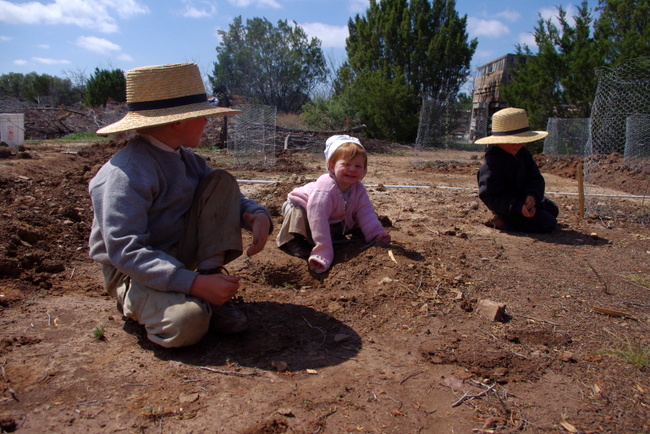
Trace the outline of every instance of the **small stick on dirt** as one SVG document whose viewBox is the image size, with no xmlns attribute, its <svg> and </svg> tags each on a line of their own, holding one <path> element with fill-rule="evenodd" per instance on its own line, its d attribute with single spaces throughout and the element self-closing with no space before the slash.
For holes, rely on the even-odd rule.
<svg viewBox="0 0 650 434">
<path fill-rule="evenodd" d="M 401 380 L 399 384 L 401 385 L 411 378 L 412 378 L 420 374 L 422 372 L 416 372 L 409 375 L 405 378 L 402 380 Z"/>
<path fill-rule="evenodd" d="M 631 315 L 625 312 L 602 307 L 594 306 L 592 310 L 599 313 L 613 317 L 617 317 L 630 318 L 630 319 L 638 321 L 638 319 Z"/>
<path fill-rule="evenodd" d="M 207 367 L 203 366 L 198 367 L 204 370 L 225 375 L 230 375 L 243 377 L 252 376 L 258 376 L 262 374 L 259 372 L 253 372 L 245 373 L 234 371 L 229 371 L 212 368 Z"/>
<path fill-rule="evenodd" d="M 327 337 L 327 335 L 320 327 L 312 326 L 307 319 L 303 316 L 304 321 L 313 329 L 317 329 L 319 331 L 323 334 L 323 340 L 319 346 L 318 345 L 317 349 L 321 347 L 325 342 Z"/>
<path fill-rule="evenodd" d="M 540 319 L 533 317 L 518 314 L 514 314 L 515 316 L 519 316 L 523 318 L 539 322 L 545 323 L 556 326 L 558 326 L 561 324 L 550 321 L 541 319 Z"/>
<path fill-rule="evenodd" d="M 73 268 L 70 276 L 70 279 L 71 281 L 75 273 L 76 268 Z"/>
<path fill-rule="evenodd" d="M 470 400 L 481 397 L 485 395 L 494 389 L 496 385 L 496 383 L 487 388 L 487 389 L 477 394 L 473 395 L 469 395 L 468 391 L 459 399 L 450 406 L 452 407 L 456 407 L 460 405 L 464 402 L 468 400 Z"/>
<path fill-rule="evenodd" d="M 49 312 L 47 312 L 48 321 L 47 323 L 48 327 L 51 326 L 51 316 Z"/>
<path fill-rule="evenodd" d="M 646 289 L 650 289 L 648 287 L 637 283 L 629 280 L 625 280 L 626 283 L 629 283 L 635 285 L 640 288 Z"/>
<path fill-rule="evenodd" d="M 608 289 L 607 283 L 603 280 L 599 274 L 595 269 L 589 262 L 590 261 L 587 261 L 586 260 L 587 264 L 596 275 L 601 283 L 604 287 L 604 293 L 608 295 L 612 295 L 611 294 Z"/>
<path fill-rule="evenodd" d="M 440 236 L 440 232 L 439 231 L 430 229 L 429 227 L 423 224 L 424 227 L 431 232 L 435 234 Z"/>
</svg>

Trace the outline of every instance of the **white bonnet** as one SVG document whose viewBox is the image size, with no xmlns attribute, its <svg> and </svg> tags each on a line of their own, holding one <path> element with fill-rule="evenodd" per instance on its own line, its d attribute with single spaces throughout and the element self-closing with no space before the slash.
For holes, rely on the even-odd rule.
<svg viewBox="0 0 650 434">
<path fill-rule="evenodd" d="M 325 154 L 326 164 L 328 164 L 330 158 L 336 150 L 342 145 L 346 143 L 354 143 L 358 145 L 365 150 L 358 138 L 347 135 L 334 135 L 327 139 L 324 154 Z"/>
</svg>

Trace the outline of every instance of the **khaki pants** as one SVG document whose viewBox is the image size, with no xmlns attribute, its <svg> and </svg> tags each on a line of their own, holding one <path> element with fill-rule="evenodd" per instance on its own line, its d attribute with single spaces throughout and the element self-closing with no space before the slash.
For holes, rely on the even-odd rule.
<svg viewBox="0 0 650 434">
<path fill-rule="evenodd" d="M 145 326 L 148 339 L 164 347 L 180 347 L 195 344 L 208 332 L 212 309 L 209 303 L 201 299 L 173 291 L 159 291 L 142 285 L 120 272 L 110 265 L 103 266 L 105 288 L 109 294 L 117 298 L 123 309 L 123 314 Z M 188 269 L 195 269 L 197 264 L 220 253 L 225 253 L 224 265 L 242 254 L 242 247 L 239 187 L 235 178 L 227 172 L 220 170 L 214 170 L 202 180 L 197 189 L 193 204 L 187 216 L 184 236 L 170 254 L 183 262 Z"/>
<path fill-rule="evenodd" d="M 296 234 L 301 235 L 307 239 L 310 244 L 314 244 L 308 222 L 306 212 L 301 206 L 288 200 L 283 204 L 282 211 L 284 219 L 276 239 L 276 242 L 279 248 L 293 239 Z"/>
<path fill-rule="evenodd" d="M 293 239 L 296 235 L 300 235 L 304 237 L 311 246 L 315 245 L 309 225 L 306 211 L 303 207 L 288 200 L 283 204 L 282 211 L 284 219 L 281 227 L 276 238 L 277 247 L 281 247 L 285 244 Z M 338 223 L 330 224 L 330 233 L 333 240 L 339 240 L 344 238 L 346 234 L 343 221 Z"/>
</svg>

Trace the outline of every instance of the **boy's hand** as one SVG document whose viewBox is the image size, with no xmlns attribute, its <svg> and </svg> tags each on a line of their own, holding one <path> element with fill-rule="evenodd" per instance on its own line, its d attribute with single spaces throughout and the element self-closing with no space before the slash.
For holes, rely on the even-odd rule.
<svg viewBox="0 0 650 434">
<path fill-rule="evenodd" d="M 197 297 L 215 305 L 222 305 L 234 297 L 238 291 L 240 277 L 226 274 L 209 274 L 204 275 L 198 275 L 193 282 L 190 290 L 189 295 Z"/>
<path fill-rule="evenodd" d="M 529 218 L 531 218 L 535 216 L 536 212 L 536 201 L 534 197 L 532 196 L 527 196 L 524 204 L 521 211 L 523 216 Z"/>
<path fill-rule="evenodd" d="M 254 214 L 244 213 L 243 218 L 250 224 L 253 237 L 252 243 L 248 247 L 245 254 L 250 257 L 262 251 L 266 243 L 271 225 L 271 223 L 267 215 L 263 213 L 258 213 Z"/>
</svg>

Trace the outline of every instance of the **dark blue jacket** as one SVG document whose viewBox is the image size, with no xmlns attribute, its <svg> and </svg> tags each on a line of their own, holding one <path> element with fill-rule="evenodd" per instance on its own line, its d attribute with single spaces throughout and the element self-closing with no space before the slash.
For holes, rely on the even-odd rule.
<svg viewBox="0 0 650 434">
<path fill-rule="evenodd" d="M 477 175 L 479 190 L 479 197 L 491 211 L 502 216 L 519 215 L 527 196 L 531 195 L 540 203 L 544 197 L 545 187 L 545 181 L 530 152 L 524 146 L 514 155 L 508 153 L 497 146 L 493 145 L 486 151 L 485 160 Z"/>
</svg>

